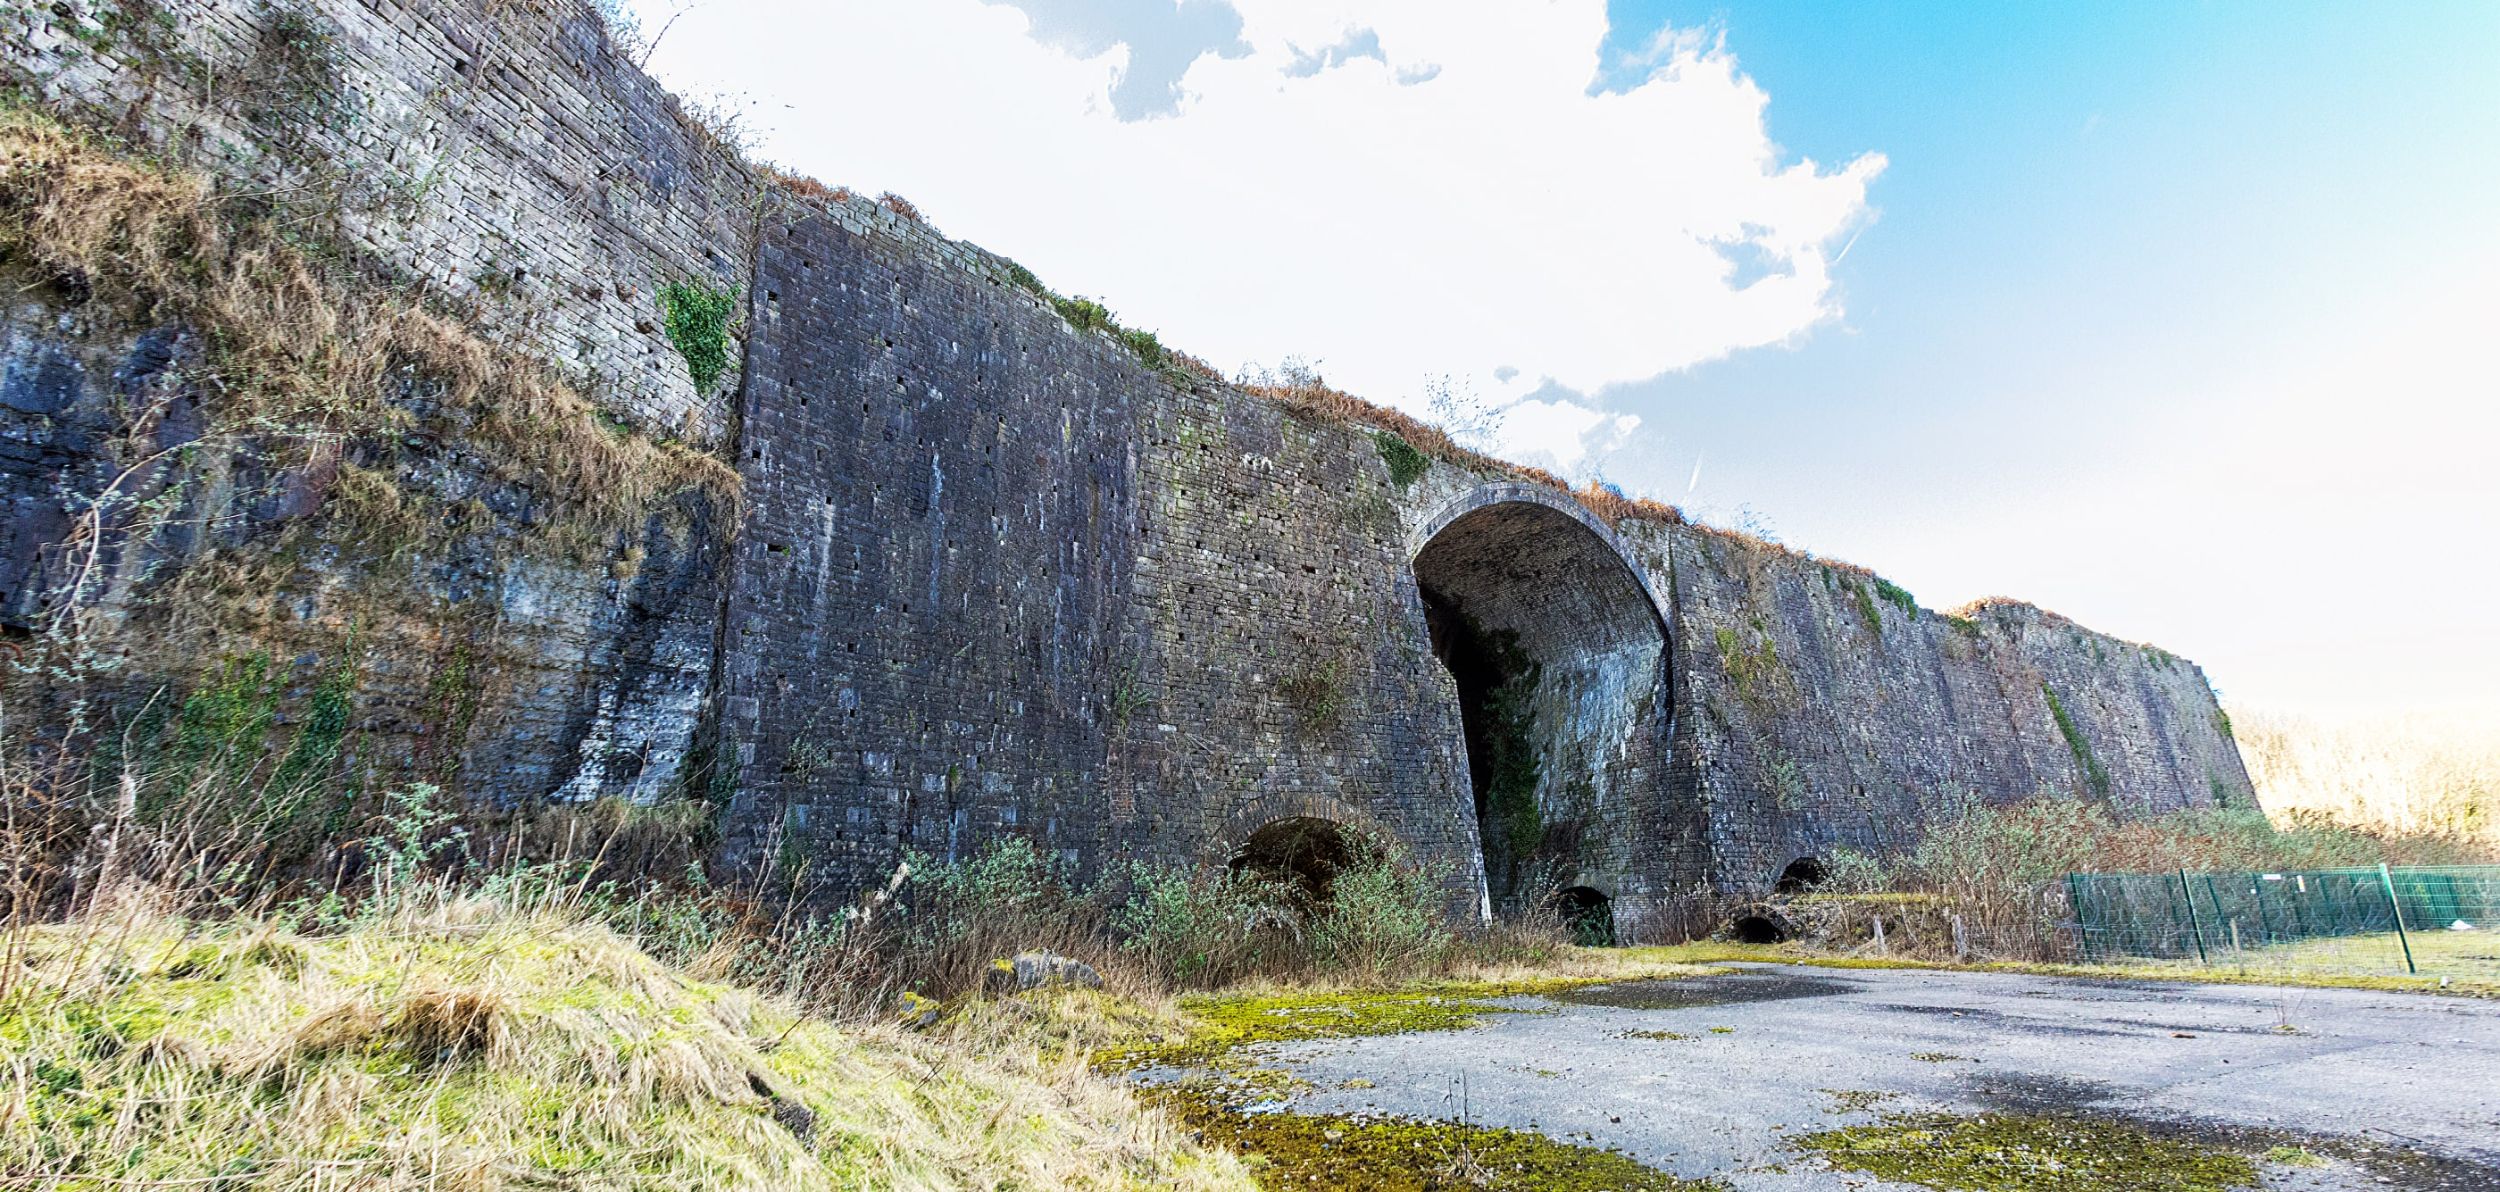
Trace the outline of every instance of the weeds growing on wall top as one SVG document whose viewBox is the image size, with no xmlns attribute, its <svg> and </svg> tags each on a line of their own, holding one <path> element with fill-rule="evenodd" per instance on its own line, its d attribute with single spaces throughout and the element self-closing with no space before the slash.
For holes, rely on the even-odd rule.
<svg viewBox="0 0 2500 1192">
<path fill-rule="evenodd" d="M 1378 452 L 1388 467 L 1391 479 L 1396 487 L 1403 488 L 1424 476 L 1429 469 L 1430 460 L 1402 436 L 1392 431 L 1376 431 L 1374 436 Z"/>
<path fill-rule="evenodd" d="M 660 293 L 665 333 L 684 360 L 698 395 L 709 395 L 731 366 L 731 335 L 736 317 L 737 291 L 695 282 L 672 282 Z"/>
</svg>

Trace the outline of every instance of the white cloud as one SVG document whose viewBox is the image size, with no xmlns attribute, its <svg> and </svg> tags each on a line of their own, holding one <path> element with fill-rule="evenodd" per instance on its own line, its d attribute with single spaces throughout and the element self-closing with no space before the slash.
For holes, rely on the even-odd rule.
<svg viewBox="0 0 2500 1192">
<path fill-rule="evenodd" d="M 1832 168 L 1784 156 L 1764 129 L 1765 97 L 1716 41 L 1673 30 L 1657 39 L 1647 82 L 1590 95 L 1606 25 L 1604 0 L 1452 5 L 1442 0 L 1235 0 L 1248 53 L 1200 55 L 1180 78 L 1176 115 L 1124 121 L 1113 97 L 1130 64 L 1130 46 L 1035 35 L 1021 9 L 969 0 L 751 0 L 691 12 L 661 47 L 653 66 L 671 83 L 699 94 L 731 90 L 755 98 L 768 156 L 833 183 L 905 193 L 946 230 L 1021 259 L 1059 290 L 1100 296 L 1126 319 L 1224 367 L 1293 355 L 1325 360 L 1331 381 L 1380 401 L 1411 402 L 1427 373 L 1469 378 L 1500 400 L 1518 400 L 1549 383 L 1583 394 L 1795 337 L 1836 313 L 1827 255 L 1869 215 L 1865 188 L 1885 162 L 1873 153 Z M 1513 446 L 1571 462 L 1603 414 L 1580 404 L 1533 402 L 1509 419 Z M 1310 69 L 1316 47 L 1357 48 Z"/>
</svg>

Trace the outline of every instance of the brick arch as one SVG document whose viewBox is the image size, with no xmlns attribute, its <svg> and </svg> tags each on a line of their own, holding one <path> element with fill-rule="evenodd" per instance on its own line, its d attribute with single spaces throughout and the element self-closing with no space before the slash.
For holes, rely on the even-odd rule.
<svg viewBox="0 0 2500 1192">
<path fill-rule="evenodd" d="M 1219 859 L 1227 859 L 1261 828 L 1284 820 L 1302 818 L 1321 820 L 1336 824 L 1342 831 L 1363 833 L 1384 839 L 1398 838 L 1392 827 L 1376 816 L 1327 793 L 1312 791 L 1279 791 L 1259 795 L 1234 808 L 1227 818 L 1222 838 L 1211 843 L 1220 851 Z"/>
<path fill-rule="evenodd" d="M 1599 540 L 1622 567 L 1625 575 L 1639 588 L 1657 618 L 1662 636 L 1673 622 L 1668 601 L 1655 589 L 1645 568 L 1641 567 L 1613 528 L 1567 493 L 1543 484 L 1513 481 L 1485 484 L 1456 495 L 1412 528 L 1406 542 L 1406 557 L 1410 568 L 1433 540 L 1464 517 L 1501 505 L 1535 505 L 1568 518 Z"/>
</svg>

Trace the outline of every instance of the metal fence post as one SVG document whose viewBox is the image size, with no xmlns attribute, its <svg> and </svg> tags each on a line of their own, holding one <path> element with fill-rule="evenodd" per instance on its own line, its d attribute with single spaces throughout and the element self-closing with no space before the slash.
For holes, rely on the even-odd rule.
<svg viewBox="0 0 2500 1192">
<path fill-rule="evenodd" d="M 2405 958 L 2408 974 L 2418 975 L 2405 926 L 2400 903 L 2397 898 L 2389 868 L 2383 861 L 2379 867 L 2383 888 L 2390 903 L 2396 929 Z"/>
<path fill-rule="evenodd" d="M 2186 871 L 2183 867 L 2178 873 L 2181 892 L 2185 903 L 2190 931 L 2195 943 L 2200 965 L 2211 965 L 2207 955 Z"/>
</svg>

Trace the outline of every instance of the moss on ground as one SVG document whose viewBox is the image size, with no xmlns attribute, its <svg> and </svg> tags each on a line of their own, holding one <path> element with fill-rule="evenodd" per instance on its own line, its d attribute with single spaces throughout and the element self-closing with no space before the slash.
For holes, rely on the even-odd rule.
<svg viewBox="0 0 2500 1192">
<path fill-rule="evenodd" d="M 2258 1165 L 2249 1157 L 2229 1150 L 2159 1137 L 2132 1125 L 2103 1119 L 2056 1115 L 1991 1115 L 1968 1117 L 1922 1115 L 1894 1117 L 1874 1125 L 1821 1132 L 1795 1139 L 1795 1145 L 1841 1168 L 1928 1187 L 1976 1192 L 2131 1192 L 2155 1187 L 2175 1192 L 2224 1192 L 2258 1185 Z"/>
<path fill-rule="evenodd" d="M 1468 1029 L 1481 1023 L 1488 1014 L 1543 1012 L 1532 1008 L 1501 1004 L 1509 999 L 1540 995 L 1613 979 L 1598 977 L 1547 977 L 1493 982 L 1439 982 L 1394 989 L 1268 992 L 1245 995 L 1199 995 L 1182 999 L 1179 1006 L 1189 1020 L 1186 1036 L 1106 1048 L 1096 1053 L 1096 1062 L 1110 1071 L 1145 1067 L 1215 1065 L 1239 1048 L 1260 1044 Z"/>
<path fill-rule="evenodd" d="M 1364 1116 L 1270 1112 L 1246 1114 L 1222 1098 L 1187 1086 L 1151 1089 L 1149 1099 L 1209 1141 L 1252 1159 L 1263 1188 L 1339 1188 L 1351 1192 L 1419 1192 L 1455 1188 L 1483 1189 L 1489 1192 L 1708 1192 L 1725 1187 L 1715 1182 L 1686 1180 L 1656 1170 L 1614 1151 L 1563 1143 L 1532 1132 L 1458 1123 Z"/>
</svg>

